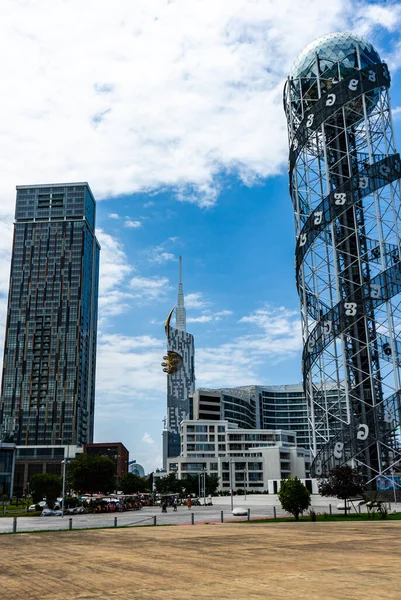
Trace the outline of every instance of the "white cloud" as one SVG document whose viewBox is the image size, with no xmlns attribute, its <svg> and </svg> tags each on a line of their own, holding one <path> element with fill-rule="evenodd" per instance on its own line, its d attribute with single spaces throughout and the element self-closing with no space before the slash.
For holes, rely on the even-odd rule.
<svg viewBox="0 0 401 600">
<path fill-rule="evenodd" d="M 130 305 L 130 300 L 134 297 L 127 288 L 127 278 L 135 269 L 130 265 L 121 243 L 114 237 L 106 233 L 102 230 L 97 230 L 97 236 L 101 246 L 100 259 L 99 294 L 99 326 L 104 326 L 108 317 L 115 316 L 129 309 Z"/>
<path fill-rule="evenodd" d="M 356 28 L 360 34 L 368 36 L 379 26 L 384 28 L 391 32 L 397 30 L 401 22 L 401 6 L 398 4 L 392 4 L 386 5 L 385 3 L 379 4 L 369 4 L 363 3 L 358 12 L 357 10 Z"/>
<path fill-rule="evenodd" d="M 232 311 L 228 310 L 223 310 L 221 311 L 215 312 L 214 315 L 215 320 L 219 320 L 222 318 L 228 317 L 232 315 L 233 313 Z"/>
<path fill-rule="evenodd" d="M 165 250 L 164 245 L 159 245 L 149 250 L 148 251 L 149 258 L 148 260 L 153 263 L 162 264 L 171 261 L 175 261 L 176 259 L 175 255 Z"/>
<path fill-rule="evenodd" d="M 132 398 L 135 397 L 136 406 L 139 410 L 141 403 L 152 399 L 165 388 L 165 379 L 160 365 L 164 349 L 164 341 L 150 336 L 126 336 L 122 334 L 109 334 L 100 332 L 98 342 L 97 365 L 97 391 L 105 398 L 106 402 L 100 404 L 103 416 L 105 412 L 114 411 L 113 404 L 107 403 L 107 398 L 113 397 L 123 403 L 130 399 L 126 407 L 127 411 L 132 411 Z"/>
<path fill-rule="evenodd" d="M 148 445 L 154 446 L 155 445 L 155 441 L 148 432 L 145 432 L 142 438 L 142 442 Z"/>
<path fill-rule="evenodd" d="M 131 228 L 139 228 L 143 225 L 142 224 L 140 221 L 136 220 L 131 220 L 129 219 L 125 221 L 124 226 L 124 227 Z"/>
<path fill-rule="evenodd" d="M 97 197 L 174 188 L 180 198 L 208 205 L 215 201 L 220 174 L 235 173 L 247 184 L 284 170 L 287 158 L 287 140 L 281 100 L 283 80 L 298 52 L 314 38 L 333 30 L 356 27 L 370 31 L 378 25 L 395 32 L 399 22 L 399 6 L 383 2 L 368 6 L 355 0 L 333 0 L 326 4 L 318 0 L 282 0 L 278 2 L 262 0 L 135 0 L 116 0 L 112 3 L 102 0 L 63 0 L 19 2 L 4 0 L 0 30 L 0 48 L 7 59 L 0 63 L 0 77 L 6 93 L 0 97 L 0 112 L 8 117 L 2 121 L 2 143 L 0 147 L 2 212 L 11 215 L 14 202 L 13 190 L 16 183 L 82 180 L 90 182 Z"/>
<path fill-rule="evenodd" d="M 196 293 L 191 293 L 185 296 L 185 302 L 186 308 L 191 309 L 202 309 L 208 307 L 211 303 L 205 299 L 204 298 L 202 293 L 200 292 L 194 292 Z"/>
<path fill-rule="evenodd" d="M 222 310 L 214 313 L 208 312 L 203 312 L 203 314 L 197 317 L 188 317 L 187 320 L 188 323 L 205 323 L 214 321 L 218 321 L 233 314 L 231 310 Z"/>
<path fill-rule="evenodd" d="M 161 430 L 161 418 L 165 414 L 166 392 L 166 377 L 160 364 L 165 351 L 165 340 L 147 336 L 129 336 L 99 332 L 98 340 L 96 398 L 96 424 L 95 428 L 96 442 L 118 438 L 129 447 L 131 457 L 135 458 L 150 471 L 161 465 L 161 447 L 149 433 L 142 433 L 150 427 L 156 432 Z"/>
<path fill-rule="evenodd" d="M 149 301 L 164 300 L 167 294 L 171 289 L 168 278 L 155 276 L 151 277 L 146 277 L 138 276 L 131 279 L 129 286 L 132 292 L 133 297 L 140 299 L 143 301 Z"/>
<path fill-rule="evenodd" d="M 281 307 L 276 309 L 267 306 L 241 319 L 238 323 L 252 326 L 252 330 L 216 347 L 200 348 L 197 352 L 196 369 L 198 387 L 207 386 L 215 387 L 243 385 L 251 383 L 262 383 L 259 373 L 260 365 L 274 364 L 287 358 L 296 356 L 302 349 L 301 326 L 298 312 Z"/>
<path fill-rule="evenodd" d="M 213 316 L 209 314 L 210 315 L 203 315 L 196 317 L 188 317 L 187 320 L 188 323 L 203 323 L 210 322 L 213 320 Z"/>
<path fill-rule="evenodd" d="M 401 118 L 401 106 L 396 106 L 392 111 L 392 113 L 393 119 L 397 119 Z"/>
<path fill-rule="evenodd" d="M 110 213 L 108 216 L 109 218 L 117 220 L 121 218 L 120 217 L 117 213 Z"/>
</svg>

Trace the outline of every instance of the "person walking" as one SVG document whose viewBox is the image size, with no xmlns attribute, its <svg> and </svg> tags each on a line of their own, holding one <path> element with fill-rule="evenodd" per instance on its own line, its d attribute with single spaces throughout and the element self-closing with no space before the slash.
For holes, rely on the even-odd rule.
<svg viewBox="0 0 401 600">
<path fill-rule="evenodd" d="M 173 499 L 173 511 L 176 512 L 177 510 L 178 500 L 176 496 Z"/>
<path fill-rule="evenodd" d="M 192 505 L 192 501 L 190 496 L 188 496 L 187 503 L 188 509 L 191 510 Z"/>
</svg>

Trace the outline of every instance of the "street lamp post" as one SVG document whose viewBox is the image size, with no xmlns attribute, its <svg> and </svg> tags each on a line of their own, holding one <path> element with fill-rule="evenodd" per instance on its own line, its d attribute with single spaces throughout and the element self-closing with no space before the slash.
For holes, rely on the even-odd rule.
<svg viewBox="0 0 401 600">
<path fill-rule="evenodd" d="M 68 456 L 64 457 L 63 464 L 63 474 L 62 495 L 62 517 L 64 517 L 65 503 L 65 497 L 66 477 L 66 468 L 69 457 L 69 445 L 67 445 L 67 455 Z"/>
<path fill-rule="evenodd" d="M 231 500 L 231 513 L 233 510 L 233 486 L 232 467 L 232 459 L 230 456 L 229 461 L 229 470 L 230 482 Z"/>
<path fill-rule="evenodd" d="M 245 473 L 244 490 L 244 499 L 246 500 L 247 487 L 248 483 L 248 471 L 247 462 L 245 462 Z"/>
<path fill-rule="evenodd" d="M 391 470 L 392 478 L 393 487 L 394 501 L 395 506 L 397 502 L 396 493 L 395 475 L 395 473 L 394 469 Z"/>
</svg>

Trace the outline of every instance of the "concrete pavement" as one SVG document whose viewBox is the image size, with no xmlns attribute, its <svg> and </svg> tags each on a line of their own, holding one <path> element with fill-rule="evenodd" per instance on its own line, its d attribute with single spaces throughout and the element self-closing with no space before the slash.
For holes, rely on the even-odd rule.
<svg viewBox="0 0 401 600">
<path fill-rule="evenodd" d="M 192 520 L 191 514 L 194 514 L 194 523 L 221 522 L 221 511 L 223 511 L 223 520 L 230 521 L 247 520 L 247 517 L 234 517 L 231 513 L 231 497 L 214 497 L 212 506 L 193 506 L 191 511 L 185 506 L 179 506 L 176 513 L 169 506 L 167 514 L 162 513 L 159 506 L 143 508 L 139 511 L 129 511 L 121 513 L 88 514 L 60 517 L 18 517 L 17 522 L 17 531 L 29 532 L 43 530 L 61 530 L 69 528 L 69 519 L 72 518 L 72 525 L 73 529 L 114 527 L 114 518 L 117 517 L 117 526 L 134 526 L 153 525 L 153 517 L 155 516 L 157 525 L 187 524 L 191 526 Z M 250 519 L 267 518 L 274 518 L 274 511 L 277 516 L 289 516 L 281 507 L 276 495 L 248 495 L 246 499 L 242 496 L 234 496 L 233 501 L 234 507 L 250 508 Z M 312 506 L 317 513 L 330 512 L 330 504 L 333 514 L 343 512 L 337 510 L 338 500 L 334 498 L 323 498 L 319 496 L 312 496 Z M 0 518 L 0 533 L 13 532 L 13 518 Z"/>
</svg>

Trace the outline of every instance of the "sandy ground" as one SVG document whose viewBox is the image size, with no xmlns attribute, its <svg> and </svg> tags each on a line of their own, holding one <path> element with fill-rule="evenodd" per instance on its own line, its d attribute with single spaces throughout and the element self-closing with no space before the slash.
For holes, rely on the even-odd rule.
<svg viewBox="0 0 401 600">
<path fill-rule="evenodd" d="M 401 522 L 390 522 L 235 524 L 137 528 L 7 535 L 0 535 L 0 600 L 149 600 L 202 600 L 206 599 L 231 600 L 263 599 L 354 600 L 400 599 L 401 595 L 401 575 L 399 567 L 401 556 Z"/>
</svg>

